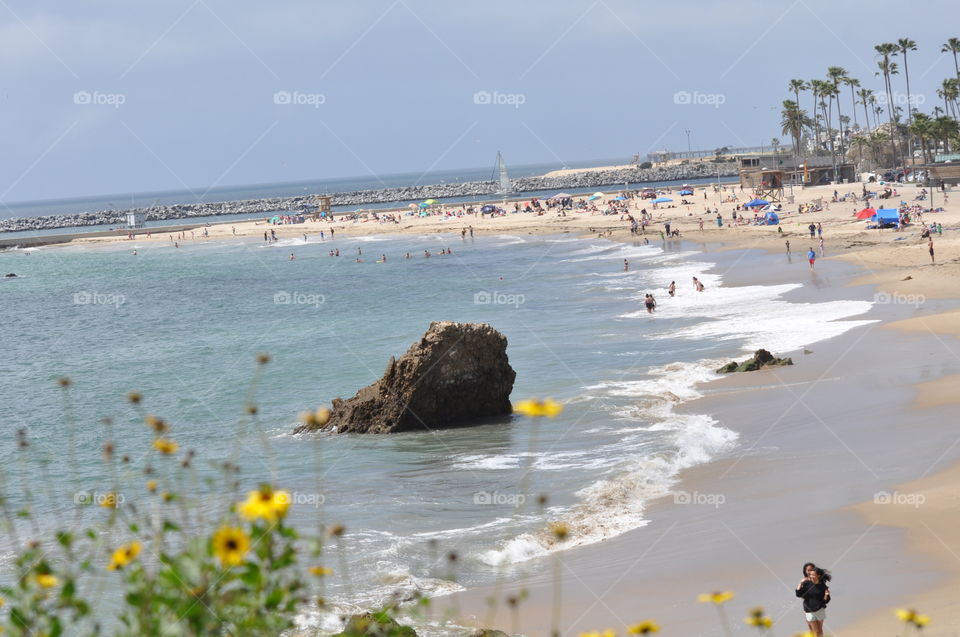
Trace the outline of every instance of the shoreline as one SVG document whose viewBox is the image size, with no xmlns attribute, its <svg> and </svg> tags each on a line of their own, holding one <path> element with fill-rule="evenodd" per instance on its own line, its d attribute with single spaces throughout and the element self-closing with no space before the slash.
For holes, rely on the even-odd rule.
<svg viewBox="0 0 960 637">
<path fill-rule="evenodd" d="M 836 265 L 851 270 L 856 269 L 861 271 L 865 267 L 860 255 L 866 255 L 867 262 L 876 264 L 882 261 L 884 250 L 889 255 L 891 250 L 896 250 L 896 257 L 904 256 L 909 257 L 892 267 L 888 260 L 886 270 L 876 270 L 870 274 L 878 280 L 866 281 L 863 276 L 841 276 L 844 280 L 842 287 L 833 286 L 838 295 L 853 286 L 877 286 L 890 294 L 929 294 L 929 299 L 944 298 L 960 298 L 958 291 L 960 280 L 948 274 L 956 267 L 955 263 L 934 267 L 925 266 L 917 256 L 923 257 L 922 246 L 907 245 L 901 246 L 891 242 L 898 236 L 891 232 L 876 235 L 862 245 L 852 245 L 847 253 L 833 257 L 828 254 L 828 260 L 835 257 Z M 544 218 L 531 215 L 517 215 L 488 220 L 476 225 L 477 231 L 484 234 L 503 234 L 516 233 L 539 234 L 553 234 L 568 232 L 585 239 L 595 238 L 596 234 L 587 232 L 586 228 L 616 228 L 608 238 L 619 241 L 634 242 L 643 238 L 630 235 L 623 227 L 624 223 L 616 216 L 584 215 L 580 218 Z M 762 250 L 769 254 L 777 254 L 783 238 L 769 227 L 743 227 L 705 230 L 701 233 L 687 226 L 693 222 L 684 213 L 684 209 L 666 209 L 660 219 L 679 219 L 683 225 L 685 241 L 700 245 L 705 255 L 730 253 L 737 250 Z M 609 584 L 611 578 L 607 575 L 598 574 L 584 562 L 592 561 L 611 569 L 617 568 L 620 558 L 618 551 L 628 550 L 641 552 L 648 547 L 647 536 L 639 537 L 643 533 L 653 531 L 654 515 L 660 522 L 664 522 L 671 503 L 662 498 L 651 503 L 648 510 L 651 522 L 648 526 L 609 540 L 580 548 L 564 554 L 564 563 L 569 555 L 573 562 L 582 564 L 588 572 L 587 579 L 592 585 L 597 582 Z M 881 328 L 885 333 L 890 328 L 912 329 L 916 339 L 923 339 L 935 346 L 940 345 L 942 341 L 935 342 L 930 332 L 929 324 L 944 325 L 957 331 L 959 313 L 948 310 L 926 314 L 921 311 L 921 307 L 925 308 L 926 298 L 918 305 L 892 302 L 880 308 L 886 316 Z M 762 393 L 766 391 L 778 391 L 789 399 L 783 380 L 769 381 L 765 384 L 757 377 L 750 375 L 741 377 L 737 376 L 712 382 L 705 397 L 690 405 L 690 409 L 698 409 L 697 404 L 704 405 L 733 401 L 731 391 L 738 395 Z M 387 224 L 365 228 L 363 224 L 344 224 L 343 234 L 338 227 L 337 238 L 343 237 L 354 238 L 360 235 L 377 234 L 426 234 L 432 232 L 456 232 L 463 222 L 459 220 L 450 222 L 427 218 L 427 224 L 412 224 L 398 232 Z M 721 458 L 682 472 L 678 486 L 696 491 L 699 485 L 709 484 L 720 473 L 727 473 L 734 461 Z M 822 515 L 834 516 L 833 528 L 838 529 L 839 536 L 856 540 L 867 524 L 854 514 L 854 504 L 837 507 Z M 844 628 L 842 634 L 865 635 L 878 633 L 860 632 L 860 622 L 876 621 L 878 625 L 893 627 L 889 610 L 865 609 L 859 609 L 860 615 L 828 626 L 831 630 L 837 626 L 854 626 L 850 629 Z M 916 599 L 919 610 L 933 614 L 935 610 L 922 605 L 924 591 L 944 591 L 942 582 L 953 581 L 944 571 L 944 563 L 937 564 L 941 572 L 931 575 L 939 580 L 917 576 L 909 581 L 910 589 L 918 591 L 908 599 Z M 751 456 L 735 462 L 738 469 L 754 471 L 756 475 L 776 475 L 783 470 Z M 702 590 L 687 587 L 679 597 L 663 597 L 662 601 L 667 605 L 682 606 L 684 611 L 707 610 L 698 607 L 691 597 Z M 728 268 L 732 282 L 747 285 L 756 281 L 760 273 L 737 271 L 737 256 L 731 256 L 732 265 Z M 717 572 L 697 572 L 695 578 L 687 578 L 691 582 L 704 582 L 699 586 L 706 590 L 714 587 L 707 585 L 706 575 L 710 576 L 710 581 L 725 581 L 722 570 Z M 166 244 L 166 237 L 155 237 L 152 242 L 139 238 L 131 244 L 136 245 L 142 242 L 147 244 L 140 249 L 152 251 L 174 249 Z M 896 544 L 903 540 L 902 533 L 895 530 L 879 534 L 886 546 L 896 546 L 899 550 L 903 548 Z M 785 370 L 782 375 L 785 380 L 793 378 L 792 382 L 803 383 L 804 372 L 800 371 L 805 365 L 800 365 L 793 369 Z M 101 241 L 76 241 L 71 245 L 86 246 L 106 246 L 119 247 L 123 245 L 116 240 Z M 285 237 L 297 236 L 303 226 L 278 226 L 278 235 Z M 549 579 L 543 572 L 531 579 L 541 591 L 550 585 Z M 457 598 L 473 597 L 476 604 L 469 607 L 483 608 L 481 593 L 471 590 Z M 728 586 L 740 590 L 749 590 L 750 580 L 738 578 Z M 934 615 L 935 626 L 926 634 L 941 635 L 939 631 L 944 624 Z M 796 618 L 790 615 L 796 609 L 784 608 L 785 620 L 791 627 Z M 861 241 L 850 234 L 839 233 L 840 237 L 837 243 L 848 241 Z M 637 602 L 621 595 L 624 608 L 634 608 Z M 694 521 L 711 511 L 684 513 Z M 800 255 L 793 255 L 801 262 L 793 265 L 805 274 L 806 266 Z M 247 238 L 263 231 L 263 225 L 258 228 L 252 223 Z M 583 599 L 590 603 L 594 602 L 589 588 L 582 590 Z M 944 240 L 938 239 L 938 245 L 942 245 L 941 241 L 949 246 L 957 245 L 957 241 L 947 242 L 954 237 L 946 235 Z M 754 565 L 753 575 L 764 576 L 765 570 Z M 786 236 L 803 238 L 802 234 L 788 229 Z M 916 549 L 908 544 L 903 555 L 911 556 Z M 823 274 L 825 279 L 830 280 L 832 268 L 828 266 Z M 789 221 L 805 222 L 807 217 L 788 217 Z M 884 484 L 895 485 L 908 483 L 908 480 L 898 480 Z M 541 602 L 532 594 L 531 605 L 538 606 Z M 743 549 L 742 543 L 731 541 L 731 547 Z M 210 238 L 232 240 L 232 236 L 222 235 Z M 747 478 L 739 477 L 739 488 L 743 488 Z M 885 599 L 883 591 L 876 591 L 877 599 Z M 748 517 L 757 513 L 747 510 L 742 514 Z M 825 222 L 829 238 L 833 228 Z M 659 239 L 653 234 L 647 234 L 652 242 Z M 915 361 L 905 353 L 902 360 Z M 635 622 L 645 617 L 630 617 Z M 946 369 L 939 369 L 937 373 L 946 374 Z M 865 590 L 871 591 L 870 584 L 865 584 Z M 819 347 L 814 350 L 828 350 L 828 347 Z M 780 609 L 771 603 L 769 609 Z M 882 577 L 882 572 L 875 572 L 876 577 Z M 929 479 L 937 479 L 940 474 L 936 474 Z M 757 507 L 756 502 L 751 501 L 750 506 Z M 660 564 L 665 567 L 669 565 L 667 561 Z M 607 626 L 596 625 L 597 630 Z M 705 622 L 713 621 L 708 615 Z M 907 414 L 918 408 L 913 406 Z M 861 329 L 874 331 L 873 327 Z M 842 225 L 842 220 L 838 219 L 838 225 Z M 767 495 L 757 499 L 762 501 Z M 759 523 L 763 518 L 755 518 Z M 912 277 L 903 282 L 906 276 Z"/>
</svg>

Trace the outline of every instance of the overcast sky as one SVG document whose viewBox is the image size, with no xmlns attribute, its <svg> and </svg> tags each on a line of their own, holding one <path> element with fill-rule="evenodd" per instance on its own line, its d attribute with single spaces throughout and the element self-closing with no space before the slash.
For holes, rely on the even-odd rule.
<svg viewBox="0 0 960 637">
<path fill-rule="evenodd" d="M 5 126 L 0 164 L 0 202 L 14 201 L 492 165 L 497 149 L 513 164 L 627 156 L 662 148 L 686 150 L 688 128 L 693 148 L 767 144 L 779 131 L 779 110 L 789 78 L 824 77 L 827 65 L 839 65 L 879 92 L 873 44 L 910 36 L 920 47 L 909 59 L 912 88 L 928 113 L 938 102 L 935 90 L 954 71 L 952 57 L 939 52 L 947 38 L 960 35 L 956 0 L 841 2 L 834 0 L 655 0 L 283 0 L 271 3 L 242 0 L 83 0 L 59 3 L 0 0 L 1 112 Z M 893 80 L 905 92 L 902 74 Z"/>
</svg>

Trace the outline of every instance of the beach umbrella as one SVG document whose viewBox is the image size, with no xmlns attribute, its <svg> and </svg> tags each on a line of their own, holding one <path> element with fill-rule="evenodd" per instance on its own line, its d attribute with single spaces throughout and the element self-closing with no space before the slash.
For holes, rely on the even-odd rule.
<svg viewBox="0 0 960 637">
<path fill-rule="evenodd" d="M 419 206 L 416 204 L 415 204 L 412 203 L 408 205 L 408 208 L 415 209 Z"/>
<path fill-rule="evenodd" d="M 768 201 L 760 199 L 755 199 L 745 204 L 744 203 L 744 207 L 761 207 L 769 205 Z"/>
<path fill-rule="evenodd" d="M 626 199 L 627 198 L 621 195 L 614 198 L 613 201 L 625 201 Z"/>
<path fill-rule="evenodd" d="M 653 200 L 652 203 L 658 204 L 661 203 L 670 202 L 674 201 L 671 198 L 667 197 L 660 197 Z"/>
<path fill-rule="evenodd" d="M 604 196 L 604 193 L 600 192 L 597 192 L 593 193 L 592 197 L 595 197 L 600 198 Z"/>
<path fill-rule="evenodd" d="M 680 195 L 692 195 L 694 194 L 693 190 L 685 189 L 680 191 L 679 192 Z"/>
<path fill-rule="evenodd" d="M 495 212 L 497 209 L 497 207 L 493 205 L 489 204 L 485 205 L 481 208 L 481 212 Z"/>
<path fill-rule="evenodd" d="M 419 206 L 421 208 L 427 208 L 431 205 L 423 201 L 423 203 L 420 203 Z"/>
<path fill-rule="evenodd" d="M 601 198 L 602 197 L 597 195 L 593 195 L 589 197 L 588 196 L 587 201 L 594 201 Z"/>
<path fill-rule="evenodd" d="M 873 208 L 865 208 L 860 211 L 856 213 L 856 219 L 866 219 L 874 217 L 876 214 L 876 210 Z"/>
<path fill-rule="evenodd" d="M 434 199 L 428 199 L 423 202 L 423 203 L 428 205 L 432 205 L 438 203 L 438 201 Z"/>
<path fill-rule="evenodd" d="M 555 199 L 568 198 L 572 196 L 569 193 L 561 192 L 549 197 L 550 200 Z"/>
</svg>

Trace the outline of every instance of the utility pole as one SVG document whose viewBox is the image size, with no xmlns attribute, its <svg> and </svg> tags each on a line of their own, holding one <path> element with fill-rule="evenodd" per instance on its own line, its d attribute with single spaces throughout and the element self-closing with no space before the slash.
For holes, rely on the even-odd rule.
<svg viewBox="0 0 960 637">
<path fill-rule="evenodd" d="M 688 145 L 688 154 L 692 153 L 690 137 L 691 133 L 691 129 L 686 129 L 685 132 L 687 137 Z"/>
</svg>

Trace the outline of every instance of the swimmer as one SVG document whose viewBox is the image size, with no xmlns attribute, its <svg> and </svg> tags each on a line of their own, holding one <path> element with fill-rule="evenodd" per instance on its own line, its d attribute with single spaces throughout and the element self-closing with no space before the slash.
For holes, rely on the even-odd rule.
<svg viewBox="0 0 960 637">
<path fill-rule="evenodd" d="M 693 277 L 693 283 L 695 287 L 696 291 L 700 292 L 704 291 L 705 288 L 701 281 L 696 277 Z"/>
<path fill-rule="evenodd" d="M 668 287 L 668 293 L 670 297 L 674 297 L 676 292 L 676 288 L 675 281 L 671 281 L 670 285 Z"/>
<path fill-rule="evenodd" d="M 652 314 L 656 306 L 656 302 L 652 294 L 645 294 L 645 305 L 648 313 Z"/>
<path fill-rule="evenodd" d="M 295 256 L 294 253 L 291 252 L 289 256 L 289 260 L 295 260 Z"/>
<path fill-rule="evenodd" d="M 629 270 L 629 266 L 628 261 L 629 260 L 625 259 L 623 261 L 623 269 L 625 272 Z"/>
</svg>

